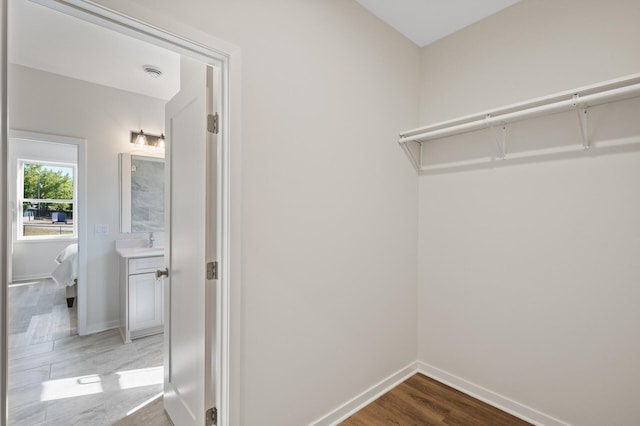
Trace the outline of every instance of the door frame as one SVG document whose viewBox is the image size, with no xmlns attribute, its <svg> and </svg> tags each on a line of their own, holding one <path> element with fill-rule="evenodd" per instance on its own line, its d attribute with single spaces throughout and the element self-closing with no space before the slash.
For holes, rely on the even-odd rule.
<svg viewBox="0 0 640 426">
<path fill-rule="evenodd" d="M 220 133 L 217 138 L 221 146 L 219 164 L 219 234 L 221 243 L 220 264 L 220 278 L 218 282 L 216 316 L 216 406 L 218 410 L 218 424 L 223 426 L 239 423 L 241 414 L 239 381 L 240 340 L 238 334 L 240 330 L 240 253 L 240 189 L 241 155 L 240 136 L 240 51 L 238 47 L 152 10 L 144 10 L 144 21 L 133 17 L 141 13 L 141 9 L 132 3 L 118 3 L 119 12 L 88 0 L 30 0 L 37 3 L 78 18 L 154 44 L 193 58 L 219 69 L 219 97 Z M 7 86 L 7 2 L 3 1 L 0 7 L 0 136 L 2 140 L 0 159 L 5 165 L 7 160 Z M 6 266 L 9 253 L 0 251 L 0 260 L 4 276 L 0 297 L 0 311 L 2 318 L 0 345 L 0 370 L 1 374 L 0 392 L 1 424 L 5 424 L 7 417 L 7 377 L 6 280 Z M 0 234 L 7 235 L 7 220 L 6 173 L 2 173 L 0 190 L 5 192 L 1 202 L 0 218 L 4 222 Z"/>
<path fill-rule="evenodd" d="M 78 281 L 76 285 L 77 311 L 77 320 L 78 334 L 83 336 L 86 332 L 87 322 L 87 274 L 86 265 L 88 248 L 87 239 L 87 201 L 86 184 L 87 139 L 55 135 L 28 131 L 9 129 L 8 139 L 16 142 L 21 140 L 71 145 L 76 147 L 77 157 L 76 161 L 77 175 L 76 180 L 77 184 L 76 190 L 77 219 L 77 234 L 76 239 L 79 247 L 78 256 Z M 12 214 L 6 219 L 9 223 L 8 236 L 6 242 L 9 255 L 8 262 L 12 260 L 11 255 L 14 242 L 11 224 L 16 222 L 16 215 Z M 10 150 L 6 162 L 13 162 L 15 153 Z M 12 271 L 11 265 L 7 265 L 7 273 Z M 9 177 L 9 184 L 14 185 L 13 178 Z M 16 164 L 9 164 L 10 168 L 15 169 Z M 9 205 L 7 211 L 12 211 L 13 206 Z M 9 173 L 14 174 L 15 170 L 10 169 Z M 15 193 L 15 187 L 8 192 Z M 11 203 L 17 201 L 11 197 Z M 13 277 L 8 276 L 9 283 Z"/>
</svg>

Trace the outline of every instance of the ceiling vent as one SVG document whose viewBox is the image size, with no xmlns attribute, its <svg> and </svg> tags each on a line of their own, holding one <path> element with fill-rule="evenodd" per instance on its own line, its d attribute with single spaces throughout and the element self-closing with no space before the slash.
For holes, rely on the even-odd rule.
<svg viewBox="0 0 640 426">
<path fill-rule="evenodd" d="M 142 67 L 145 73 L 151 77 L 155 78 L 159 78 L 163 74 L 161 70 L 157 67 L 152 65 L 145 65 Z"/>
</svg>

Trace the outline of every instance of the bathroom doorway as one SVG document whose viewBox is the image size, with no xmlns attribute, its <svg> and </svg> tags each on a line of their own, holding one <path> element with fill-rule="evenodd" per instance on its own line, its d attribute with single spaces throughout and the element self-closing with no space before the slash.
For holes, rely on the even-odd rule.
<svg viewBox="0 0 640 426">
<path fill-rule="evenodd" d="M 91 360 L 90 364 L 116 368 L 115 373 L 85 374 L 84 367 L 89 367 L 76 362 L 73 367 L 80 367 L 68 373 L 74 375 L 57 379 L 50 378 L 49 388 L 54 389 L 66 388 L 64 380 L 70 379 L 73 383 L 81 382 L 90 386 L 83 386 L 83 394 L 74 394 L 59 398 L 59 402 L 54 410 L 50 401 L 40 400 L 36 403 L 48 402 L 46 413 L 53 412 L 61 413 L 67 411 L 64 407 L 75 407 L 81 404 L 72 404 L 73 398 L 93 399 L 97 401 L 103 401 L 107 392 L 117 387 L 121 389 L 139 389 L 144 386 L 153 384 L 157 377 L 158 369 L 145 370 L 139 367 L 127 369 L 122 368 L 132 366 L 112 364 L 116 362 L 107 357 L 100 360 Z M 219 326 L 221 333 L 217 335 L 215 347 L 216 357 L 215 363 L 209 366 L 212 374 L 216 371 L 215 375 L 221 379 L 215 382 L 215 386 L 228 390 L 228 354 L 229 310 L 228 275 L 231 267 L 227 268 L 230 264 L 229 255 L 229 237 L 230 231 L 228 223 L 230 208 L 228 201 L 230 184 L 229 179 L 229 164 L 230 158 L 226 147 L 219 160 L 225 166 L 219 169 L 219 185 L 223 190 L 218 194 L 222 202 L 219 208 L 221 212 L 216 226 L 220 226 L 224 231 L 220 233 L 222 241 L 221 246 L 221 264 L 224 268 L 221 277 L 220 285 L 217 290 L 220 295 L 216 308 L 222 307 L 216 319 L 223 322 Z M 189 56 L 198 58 L 205 63 L 213 63 L 220 68 L 221 72 L 217 81 L 224 82 L 224 86 L 220 86 L 222 93 L 222 114 L 228 111 L 228 88 L 229 56 L 222 50 L 211 49 L 204 45 L 198 45 L 151 28 L 139 22 L 128 21 L 123 15 L 118 15 L 116 20 L 111 20 L 110 28 L 119 20 L 127 21 L 129 26 L 127 32 L 132 33 L 131 28 L 139 27 L 143 29 L 139 33 L 146 35 L 140 38 L 150 39 L 149 34 L 156 34 L 156 39 L 161 41 L 164 46 L 172 45 L 175 49 Z M 115 336 L 108 334 L 103 334 L 115 329 L 121 322 L 117 319 L 113 320 L 113 312 L 103 306 L 92 305 L 87 310 L 88 321 L 85 332 L 91 335 L 74 343 L 68 342 L 67 348 L 87 347 L 97 352 L 104 348 L 106 342 L 113 342 Z M 75 100 L 79 96 L 84 97 L 76 102 L 76 113 L 81 113 L 88 108 L 87 99 L 92 109 L 103 112 L 99 119 L 117 119 L 122 110 L 104 114 L 104 103 L 98 102 L 95 97 L 85 96 L 87 85 L 82 91 L 65 90 L 67 79 L 63 83 L 58 77 L 69 77 L 49 70 L 47 78 L 34 80 L 43 87 L 59 91 L 58 101 L 70 98 Z M 72 132 L 60 130 L 59 121 L 54 118 L 47 123 L 52 125 L 53 130 L 46 130 L 56 134 L 70 134 L 88 139 L 87 148 L 88 162 L 92 161 L 90 155 L 95 155 L 104 163 L 108 163 L 109 154 L 106 150 L 112 148 L 112 144 L 122 144 L 123 138 L 113 132 L 113 129 L 105 129 L 98 135 L 90 135 L 78 129 Z M 93 263 L 94 255 L 103 255 L 107 252 L 99 249 L 100 243 L 108 239 L 112 232 L 118 229 L 118 225 L 105 220 L 101 217 L 94 221 L 90 219 L 87 233 L 88 245 L 87 268 L 96 267 Z M 103 182 L 109 182 L 111 178 L 105 178 L 98 169 L 91 166 L 91 173 L 88 177 L 88 206 L 107 212 L 109 208 L 113 208 L 113 203 L 109 203 L 108 191 L 92 190 L 92 180 Z M 56 1 L 42 1 L 55 9 L 68 9 L 66 13 L 81 14 L 85 7 L 89 10 L 90 5 L 80 1 L 73 7 L 68 6 Z M 109 289 L 102 291 L 94 291 L 101 286 L 94 285 L 93 279 L 100 275 L 91 273 L 87 293 L 88 297 L 87 304 L 91 304 L 91 293 L 108 299 L 114 297 Z M 127 125 L 127 132 L 139 129 L 141 134 L 147 114 L 151 114 L 152 109 L 141 112 L 136 118 L 137 124 Z M 99 10 L 98 13 L 86 13 L 90 18 L 85 18 L 93 21 L 100 20 L 102 15 L 105 22 L 114 17 L 106 10 Z M 221 407 L 228 407 L 228 392 L 216 392 L 216 404 Z M 23 64 L 15 64 L 11 66 L 20 68 L 20 75 L 31 74 L 36 74 L 42 70 L 31 71 Z M 111 402 L 106 405 L 96 405 L 93 410 L 93 414 L 103 411 L 113 412 Z M 115 252 L 112 247 L 107 257 L 111 256 L 112 261 L 107 263 L 111 269 L 114 264 L 113 259 L 117 259 Z M 219 420 L 224 425 L 228 411 L 223 408 Z M 78 119 L 77 123 L 80 127 L 84 124 L 96 123 L 95 121 Z M 93 143 L 101 138 L 112 143 L 103 145 Z M 222 133 L 221 141 L 226 145 L 228 141 L 228 133 Z M 133 348 L 140 354 L 146 349 L 128 345 L 124 348 Z M 63 84 L 53 84 L 48 78 L 59 80 Z M 128 386 L 122 383 L 132 383 L 131 376 L 137 379 L 132 381 L 137 384 Z M 42 128 L 28 126 L 23 128 L 30 128 L 43 132 Z M 89 415 L 83 411 L 77 414 L 82 418 Z M 57 109 L 50 109 L 49 113 L 58 114 Z M 29 412 L 37 411 L 37 407 L 30 407 Z M 102 267 L 103 272 L 107 273 L 109 269 Z M 15 21 L 11 17 L 9 20 L 13 25 Z M 37 29 L 42 29 L 42 25 L 36 25 Z M 38 90 L 38 85 L 34 84 L 34 90 Z M 125 143 L 130 143 L 128 136 Z M 28 1 L 24 4 L 34 5 Z M 13 4 L 21 0 L 13 0 Z M 123 359 L 131 359 L 126 355 Z M 82 58 L 85 63 L 88 58 Z M 97 53 L 102 50 L 96 48 Z M 147 378 L 142 380 L 141 375 Z M 139 339 L 134 344 L 143 340 Z M 73 361 L 70 357 L 69 362 Z"/>
</svg>

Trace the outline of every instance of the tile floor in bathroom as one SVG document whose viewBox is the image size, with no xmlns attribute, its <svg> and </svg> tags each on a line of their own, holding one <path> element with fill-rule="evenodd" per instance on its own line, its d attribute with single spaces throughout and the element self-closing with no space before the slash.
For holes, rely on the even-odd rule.
<svg viewBox="0 0 640 426">
<path fill-rule="evenodd" d="M 140 406 L 161 395 L 163 375 L 163 334 L 137 339 L 125 345 L 117 329 L 84 336 L 77 336 L 77 307 L 67 308 L 65 288 L 48 279 L 25 285 L 10 286 L 8 293 L 8 355 L 9 425 L 100 425 L 127 424 Z M 157 401 L 146 408 L 155 410 L 153 425 L 171 425 Z"/>
</svg>

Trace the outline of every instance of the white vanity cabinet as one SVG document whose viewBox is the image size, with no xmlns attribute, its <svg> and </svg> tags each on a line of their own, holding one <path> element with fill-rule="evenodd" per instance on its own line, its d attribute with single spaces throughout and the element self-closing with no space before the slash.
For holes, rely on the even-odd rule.
<svg viewBox="0 0 640 426">
<path fill-rule="evenodd" d="M 156 279 L 155 272 L 164 268 L 163 255 L 147 256 L 138 252 L 138 257 L 125 256 L 120 252 L 120 309 L 121 333 L 125 343 L 129 343 L 133 339 L 163 332 L 163 279 Z"/>
</svg>

